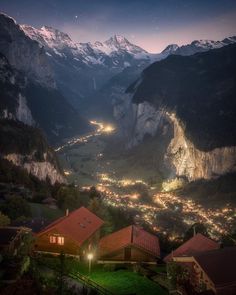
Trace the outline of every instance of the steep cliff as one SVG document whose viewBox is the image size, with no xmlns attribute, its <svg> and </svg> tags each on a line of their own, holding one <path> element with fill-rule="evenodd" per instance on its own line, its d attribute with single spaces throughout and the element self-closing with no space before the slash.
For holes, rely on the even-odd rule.
<svg viewBox="0 0 236 295">
<path fill-rule="evenodd" d="M 186 176 L 190 181 L 202 178 L 209 179 L 236 170 L 236 106 L 235 102 L 236 86 L 236 45 L 230 45 L 222 48 L 186 57 L 178 56 L 170 56 L 165 60 L 155 63 L 146 69 L 139 80 L 130 86 L 123 102 L 115 106 L 115 113 L 121 127 L 127 121 L 129 133 L 125 134 L 130 147 L 137 144 L 144 139 L 146 134 L 154 136 L 158 133 L 164 138 L 172 133 L 172 137 L 163 157 L 163 161 L 170 164 L 174 173 L 179 176 Z"/>
<path fill-rule="evenodd" d="M 65 138 L 71 137 L 78 134 L 89 131 L 89 125 L 81 116 L 67 101 L 57 88 L 54 76 L 54 71 L 49 61 L 44 47 L 37 42 L 28 37 L 21 28 L 13 19 L 3 14 L 0 14 L 0 78 L 1 88 L 0 117 L 4 117 L 17 119 L 29 125 L 35 124 L 45 132 L 49 141 L 54 144 L 59 142 Z"/>
<path fill-rule="evenodd" d="M 87 101 L 91 103 L 86 105 L 86 110 L 94 116 L 102 114 L 102 116 L 108 116 L 112 114 L 111 110 L 112 106 L 116 106 L 119 105 L 125 95 L 125 92 L 128 86 L 139 78 L 143 70 L 150 64 L 155 61 L 159 61 L 165 59 L 171 54 L 180 55 L 190 55 L 194 54 L 198 52 L 205 52 L 212 49 L 216 48 L 220 48 L 229 44 L 232 44 L 236 42 L 236 36 L 227 38 L 221 41 L 205 40 L 196 40 L 189 44 L 181 46 L 174 44 L 168 45 L 161 53 L 157 54 L 150 54 L 150 59 L 146 61 L 135 66 L 131 65 L 127 67 L 121 72 L 112 77 L 102 88 L 97 90 L 95 94 Z M 97 102 L 99 99 L 99 104 L 97 107 Z"/>
<path fill-rule="evenodd" d="M 26 77 L 16 70 L 11 67 L 8 61 L 5 56 L 0 53 L 0 86 L 1 90 L 0 95 L 0 118 L 11 119 L 18 120 L 28 125 L 34 125 L 34 120 L 31 112 L 28 106 L 25 95 L 23 90 L 26 85 Z"/>
<path fill-rule="evenodd" d="M 33 127 L 28 126 L 18 121 L 2 119 L 0 121 L 0 157 L 9 161 L 25 170 L 29 173 L 37 177 L 38 179 L 46 181 L 47 179 L 53 184 L 56 182 L 61 183 L 65 182 L 65 179 L 57 161 L 56 155 L 55 155 L 53 150 L 49 147 L 45 139 L 39 130 Z"/>
<path fill-rule="evenodd" d="M 0 52 L 6 56 L 12 66 L 21 71 L 25 72 L 32 79 L 48 87 L 55 87 L 55 83 L 52 69 L 47 61 L 47 58 L 43 47 L 40 47 L 38 43 L 33 41 L 29 38 L 15 21 L 14 19 L 4 14 L 0 14 Z"/>
<path fill-rule="evenodd" d="M 170 161 L 175 171 L 177 176 L 186 176 L 190 181 L 200 179 L 210 179 L 232 172 L 236 171 L 236 146 L 223 147 L 219 148 L 215 148 L 209 151 L 202 151 L 196 148 L 192 142 L 186 137 L 184 128 L 179 120 L 174 113 L 170 113 L 166 112 L 166 115 L 170 120 L 173 125 L 174 129 L 174 135 L 168 147 L 167 151 L 165 155 L 166 160 Z"/>
</svg>

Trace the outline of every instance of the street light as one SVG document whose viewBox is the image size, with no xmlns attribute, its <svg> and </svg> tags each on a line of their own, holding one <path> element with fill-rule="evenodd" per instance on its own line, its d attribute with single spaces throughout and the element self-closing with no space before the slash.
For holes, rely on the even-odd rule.
<svg viewBox="0 0 236 295">
<path fill-rule="evenodd" d="M 88 253 L 87 257 L 89 262 L 89 275 L 91 271 L 91 262 L 93 258 L 93 254 L 92 253 Z"/>
</svg>

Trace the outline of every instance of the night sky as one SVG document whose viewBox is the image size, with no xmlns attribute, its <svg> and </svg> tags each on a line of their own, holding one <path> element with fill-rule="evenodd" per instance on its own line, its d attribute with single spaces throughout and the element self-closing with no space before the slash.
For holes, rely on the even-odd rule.
<svg viewBox="0 0 236 295">
<path fill-rule="evenodd" d="M 188 43 L 196 39 L 207 39 L 220 40 L 228 36 L 236 35 L 236 0 L 118 0 L 7 0 L 0 0 L 0 10 L 15 18 L 17 22 L 32 25 L 36 27 L 47 25 L 57 28 L 67 33 L 75 40 L 80 42 L 97 41 L 103 41 L 115 34 L 119 34 L 124 36 L 132 42 L 142 47 L 150 52 L 159 52 L 167 45 L 171 43 L 183 44 Z"/>
</svg>

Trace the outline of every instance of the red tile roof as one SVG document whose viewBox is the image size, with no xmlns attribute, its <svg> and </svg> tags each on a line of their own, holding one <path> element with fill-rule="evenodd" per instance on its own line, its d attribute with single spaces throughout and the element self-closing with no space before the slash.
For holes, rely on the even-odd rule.
<svg viewBox="0 0 236 295">
<path fill-rule="evenodd" d="M 73 211 L 67 216 L 66 215 L 58 219 L 49 225 L 37 234 L 37 236 L 41 236 L 43 234 L 53 229 L 73 239 L 80 245 L 84 242 L 103 225 L 104 221 L 102 220 L 94 214 L 84 207 L 82 207 Z"/>
<path fill-rule="evenodd" d="M 214 284 L 217 289 L 218 289 L 217 294 L 236 294 L 236 247 L 229 247 L 225 248 L 206 252 L 195 255 L 194 254 L 194 258 L 203 270 L 211 280 Z"/>
<path fill-rule="evenodd" d="M 160 255 L 159 239 L 155 235 L 151 234 L 139 227 L 131 225 L 104 237 L 100 241 L 99 246 L 100 254 L 101 256 L 109 254 L 114 252 L 120 249 L 130 245 L 134 245 L 135 246 L 156 257 L 159 257 Z"/>
<path fill-rule="evenodd" d="M 173 257 L 192 256 L 195 254 L 211 250 L 217 249 L 221 246 L 218 243 L 203 235 L 199 233 L 198 233 L 174 251 L 165 257 L 164 260 L 166 262 L 170 261 Z"/>
</svg>

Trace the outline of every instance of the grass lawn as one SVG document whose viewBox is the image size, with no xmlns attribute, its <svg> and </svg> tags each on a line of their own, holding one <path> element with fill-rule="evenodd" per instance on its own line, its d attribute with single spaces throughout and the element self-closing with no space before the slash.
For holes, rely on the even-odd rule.
<svg viewBox="0 0 236 295">
<path fill-rule="evenodd" d="M 140 295 L 147 294 L 151 295 L 162 294 L 167 294 L 167 292 L 160 287 L 160 286 L 146 278 L 136 273 L 132 272 L 128 270 L 119 270 L 110 272 L 98 271 L 94 270 L 91 275 L 90 278 L 100 285 L 116 294 L 135 294 Z"/>
<path fill-rule="evenodd" d="M 59 209 L 53 209 L 47 206 L 47 205 L 36 203 L 30 203 L 31 210 L 32 214 L 33 217 L 38 218 L 43 218 L 49 221 L 52 221 L 62 216 L 63 216 L 64 213 Z"/>
<path fill-rule="evenodd" d="M 147 278 L 139 274 L 127 269 L 121 269 L 114 271 L 109 271 L 105 270 L 103 265 L 92 265 L 92 270 L 89 278 L 94 281 L 98 284 L 116 294 L 120 294 L 122 295 L 129 294 L 144 295 L 142 294 L 155 295 L 169 294 L 165 290 L 158 285 Z M 73 261 L 68 263 L 68 267 L 72 269 L 76 272 L 77 271 L 82 274 L 88 276 L 88 265 L 84 264 L 74 263 Z"/>
<path fill-rule="evenodd" d="M 88 277 L 95 282 L 101 286 L 109 290 L 115 294 L 125 295 L 132 294 L 141 295 L 145 294 L 152 295 L 164 295 L 168 294 L 166 290 L 160 287 L 158 284 L 139 274 L 127 269 L 121 269 L 113 271 L 109 271 L 105 269 L 103 265 L 92 265 L 91 272 L 88 276 L 88 264 L 78 262 L 74 260 L 68 259 L 66 261 L 66 266 L 67 272 L 76 273 L 78 272 L 83 275 Z M 45 264 L 49 267 L 55 267 L 59 265 L 59 258 L 43 258 Z"/>
</svg>

